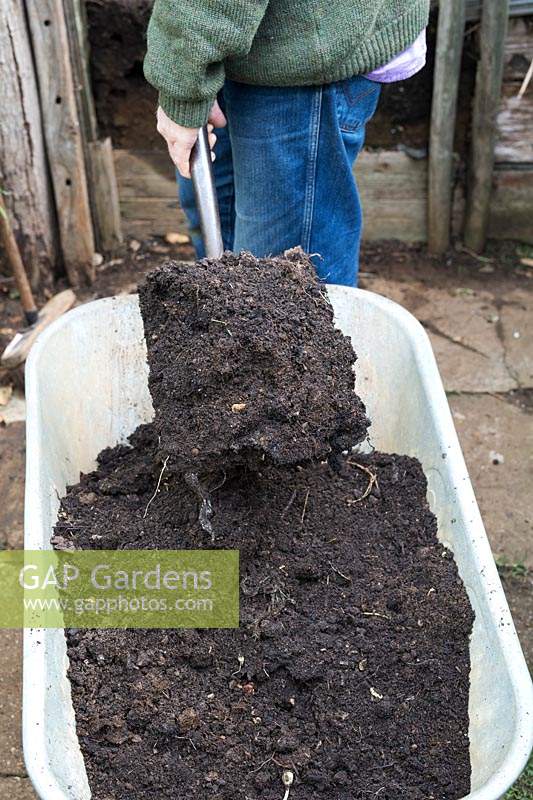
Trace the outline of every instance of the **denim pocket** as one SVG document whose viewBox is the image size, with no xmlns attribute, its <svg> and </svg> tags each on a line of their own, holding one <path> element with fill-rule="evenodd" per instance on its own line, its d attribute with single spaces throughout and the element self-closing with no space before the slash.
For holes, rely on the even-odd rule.
<svg viewBox="0 0 533 800">
<path fill-rule="evenodd" d="M 335 83 L 337 117 L 341 131 L 353 132 L 365 125 L 375 112 L 381 91 L 381 85 L 362 76 L 357 76 Z"/>
</svg>

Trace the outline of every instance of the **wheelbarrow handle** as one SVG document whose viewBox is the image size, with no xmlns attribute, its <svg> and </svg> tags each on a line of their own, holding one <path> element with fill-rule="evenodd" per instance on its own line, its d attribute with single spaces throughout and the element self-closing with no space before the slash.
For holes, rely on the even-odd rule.
<svg viewBox="0 0 533 800">
<path fill-rule="evenodd" d="M 203 241 L 207 257 L 218 258 L 222 255 L 224 249 L 221 230 L 219 210 L 214 178 L 207 126 L 200 128 L 199 136 L 191 155 L 191 174 Z"/>
</svg>

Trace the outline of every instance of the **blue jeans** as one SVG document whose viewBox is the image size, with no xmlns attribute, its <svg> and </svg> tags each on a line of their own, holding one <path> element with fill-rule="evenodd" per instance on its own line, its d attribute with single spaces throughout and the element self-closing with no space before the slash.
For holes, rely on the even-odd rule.
<svg viewBox="0 0 533 800">
<path fill-rule="evenodd" d="M 276 88 L 245 85 L 227 80 L 218 100 L 228 119 L 228 127 L 217 131 L 216 158 L 214 169 L 225 248 L 237 252 L 248 250 L 258 257 L 278 254 L 289 248 L 299 245 L 312 256 L 319 278 L 325 282 L 356 286 L 362 223 L 361 205 L 352 167 L 363 145 L 366 124 L 376 110 L 381 86 L 359 75 L 336 83 L 315 87 Z M 179 177 L 180 201 L 188 219 L 192 238 L 198 257 L 204 256 L 191 181 Z"/>
</svg>

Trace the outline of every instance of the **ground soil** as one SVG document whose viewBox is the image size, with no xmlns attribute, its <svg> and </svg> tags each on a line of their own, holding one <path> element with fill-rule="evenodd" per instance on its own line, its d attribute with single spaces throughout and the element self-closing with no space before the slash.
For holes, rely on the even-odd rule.
<svg viewBox="0 0 533 800">
<path fill-rule="evenodd" d="M 68 632 L 70 675 L 79 736 L 94 800 L 143 800 L 179 796 L 225 800 L 282 800 L 282 771 L 289 768 L 296 775 L 290 797 L 312 799 L 352 800 L 378 794 L 385 800 L 455 799 L 469 792 L 468 714 L 470 607 L 450 552 L 437 542 L 435 521 L 426 504 L 426 482 L 419 464 L 411 458 L 379 454 L 351 456 L 335 463 L 288 468 L 267 467 L 260 473 L 222 474 L 212 488 L 214 543 L 198 523 L 198 499 L 181 478 L 171 475 L 143 518 L 160 470 L 157 436 L 153 426 L 144 426 L 132 438 L 133 449 L 122 446 L 103 452 L 98 470 L 84 478 L 64 499 L 55 541 L 62 548 L 239 548 L 241 564 L 241 624 L 239 630 L 135 631 L 97 630 Z M 377 478 L 368 496 L 369 472 Z"/>
<path fill-rule="evenodd" d="M 91 56 L 91 77 L 98 119 L 102 134 L 112 136 L 114 147 L 125 147 L 142 149 L 164 146 L 155 129 L 154 116 L 157 100 L 157 92 L 145 81 L 143 73 L 143 62 L 146 46 L 146 30 L 154 0 L 87 0 L 88 31 Z"/>
<path fill-rule="evenodd" d="M 149 386 L 156 411 L 155 422 L 163 452 L 173 458 L 169 465 L 183 472 L 225 469 L 235 464 L 259 465 L 266 459 L 275 464 L 300 463 L 351 448 L 365 437 L 369 423 L 362 402 L 354 392 L 353 350 L 349 339 L 333 326 L 333 310 L 309 258 L 298 248 L 274 259 L 257 259 L 249 254 L 226 254 L 219 260 L 207 259 L 197 262 L 170 262 L 150 273 L 138 289 L 148 351 Z"/>
</svg>

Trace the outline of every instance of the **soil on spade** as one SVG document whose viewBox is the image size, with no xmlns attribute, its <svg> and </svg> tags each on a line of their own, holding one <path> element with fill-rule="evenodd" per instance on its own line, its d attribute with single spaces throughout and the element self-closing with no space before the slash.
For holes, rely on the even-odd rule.
<svg viewBox="0 0 533 800">
<path fill-rule="evenodd" d="M 277 258 L 257 259 L 248 253 L 225 253 L 219 260 L 205 259 L 194 263 L 172 261 L 151 272 L 138 289 L 148 352 L 149 386 L 155 410 L 155 425 L 160 437 L 161 450 L 172 458 L 168 467 L 182 472 L 200 473 L 241 464 L 258 467 L 265 461 L 285 465 L 321 459 L 355 445 L 365 438 L 369 423 L 363 404 L 354 391 L 354 353 L 349 339 L 333 326 L 333 308 L 308 256 L 298 247 Z"/>
<path fill-rule="evenodd" d="M 289 800 L 360 800 L 376 795 L 385 800 L 455 800 L 470 791 L 468 722 L 469 644 L 473 615 L 451 553 L 437 542 L 436 521 L 426 502 L 426 480 L 417 460 L 385 454 L 353 455 L 329 463 L 212 475 L 214 543 L 198 523 L 198 498 L 180 477 L 169 473 L 144 517 L 162 467 L 155 428 L 151 425 L 139 428 L 127 445 L 102 452 L 97 470 L 83 478 L 63 499 L 54 542 L 59 548 L 236 548 L 240 549 L 241 623 L 237 630 L 79 630 L 67 632 L 70 678 L 79 738 L 94 800 L 158 800 L 180 796 L 201 800 L 283 800 L 282 772 L 287 768 L 295 774 Z M 376 476 L 369 494 L 370 473 Z"/>
</svg>

